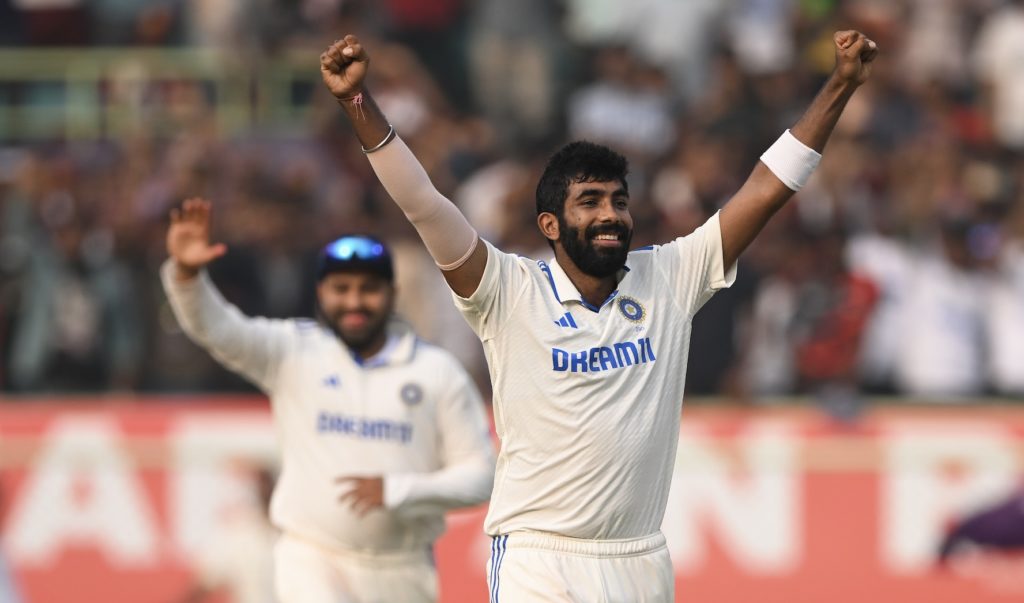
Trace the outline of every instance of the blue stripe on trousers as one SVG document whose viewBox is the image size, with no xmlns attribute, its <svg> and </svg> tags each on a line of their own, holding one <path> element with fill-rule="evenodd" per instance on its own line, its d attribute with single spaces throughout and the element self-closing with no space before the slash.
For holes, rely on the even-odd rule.
<svg viewBox="0 0 1024 603">
<path fill-rule="evenodd" d="M 498 603 L 499 597 L 499 587 L 500 577 L 499 572 L 501 563 L 504 557 L 508 535 L 495 537 L 492 540 L 492 560 L 491 564 L 490 603 Z"/>
</svg>

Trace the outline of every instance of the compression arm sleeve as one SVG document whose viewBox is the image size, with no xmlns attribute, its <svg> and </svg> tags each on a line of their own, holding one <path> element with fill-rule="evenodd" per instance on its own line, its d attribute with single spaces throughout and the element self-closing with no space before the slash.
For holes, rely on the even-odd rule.
<svg viewBox="0 0 1024 603">
<path fill-rule="evenodd" d="M 367 156 L 379 180 L 416 229 L 436 264 L 443 270 L 453 270 L 465 263 L 475 249 L 478 242 L 477 233 L 454 204 L 436 190 L 422 166 L 405 143 L 397 137 L 391 143 Z"/>
</svg>

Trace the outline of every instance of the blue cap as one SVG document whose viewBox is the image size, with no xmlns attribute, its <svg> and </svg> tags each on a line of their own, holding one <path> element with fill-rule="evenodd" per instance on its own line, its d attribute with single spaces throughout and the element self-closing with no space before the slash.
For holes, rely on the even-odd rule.
<svg viewBox="0 0 1024 603">
<path fill-rule="evenodd" d="M 384 243 L 378 239 L 367 235 L 346 235 L 327 244 L 318 255 L 316 274 L 317 281 L 321 280 L 327 275 L 334 272 L 368 272 L 380 275 L 390 281 L 394 280 L 394 273 L 390 252 Z"/>
</svg>

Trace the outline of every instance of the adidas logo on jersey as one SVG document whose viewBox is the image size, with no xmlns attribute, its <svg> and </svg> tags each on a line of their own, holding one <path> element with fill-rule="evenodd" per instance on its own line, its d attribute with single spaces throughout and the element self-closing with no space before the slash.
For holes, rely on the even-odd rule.
<svg viewBox="0 0 1024 603">
<path fill-rule="evenodd" d="M 559 320 L 553 321 L 557 326 L 570 328 L 577 329 L 578 327 L 571 313 L 572 312 L 566 312 Z"/>
</svg>

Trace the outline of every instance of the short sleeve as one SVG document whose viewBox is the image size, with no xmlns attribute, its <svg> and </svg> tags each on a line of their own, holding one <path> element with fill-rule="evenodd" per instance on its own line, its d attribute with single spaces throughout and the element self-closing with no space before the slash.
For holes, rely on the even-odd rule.
<svg viewBox="0 0 1024 603">
<path fill-rule="evenodd" d="M 730 287 L 736 280 L 736 264 L 725 269 L 719 216 L 717 212 L 691 234 L 654 248 L 654 260 L 660 272 L 667 281 L 674 296 L 682 308 L 692 316 L 719 290 Z"/>
<path fill-rule="evenodd" d="M 500 251 L 487 241 L 483 241 L 487 250 L 487 263 L 480 283 L 471 296 L 465 298 L 453 293 L 453 298 L 456 306 L 479 338 L 485 341 L 494 337 L 511 316 L 529 281 L 530 276 L 523 260 L 518 256 Z"/>
</svg>

